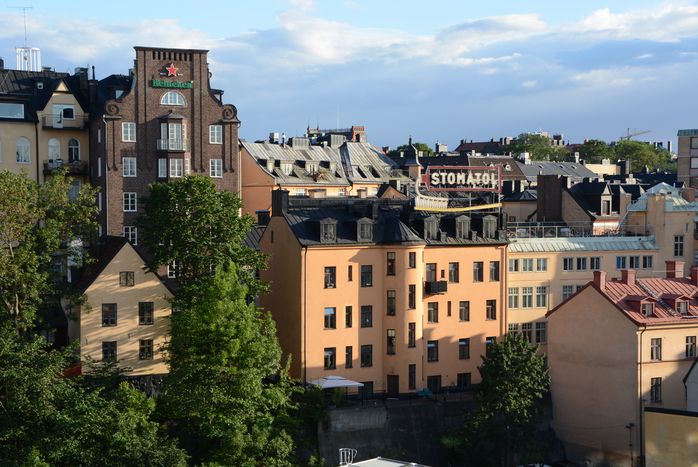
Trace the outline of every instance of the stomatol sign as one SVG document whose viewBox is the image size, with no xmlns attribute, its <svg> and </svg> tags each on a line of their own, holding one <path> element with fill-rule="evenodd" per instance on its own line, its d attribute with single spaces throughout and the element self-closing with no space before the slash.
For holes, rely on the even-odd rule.
<svg viewBox="0 0 698 467">
<path fill-rule="evenodd" d="M 494 166 L 428 166 L 426 172 L 423 176 L 423 182 L 429 191 L 450 191 L 473 192 L 482 191 L 497 192 L 501 192 L 501 165 Z"/>
</svg>

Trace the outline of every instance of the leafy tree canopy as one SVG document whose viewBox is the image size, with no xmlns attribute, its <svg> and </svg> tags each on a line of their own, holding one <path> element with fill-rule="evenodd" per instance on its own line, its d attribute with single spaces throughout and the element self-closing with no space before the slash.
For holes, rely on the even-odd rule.
<svg viewBox="0 0 698 467">
<path fill-rule="evenodd" d="M 596 164 L 601 163 L 603 159 L 609 159 L 612 163 L 616 160 L 614 149 L 605 142 L 601 140 L 592 139 L 587 141 L 576 149 L 582 159 L 588 163 Z"/>
<path fill-rule="evenodd" d="M 661 170 L 676 170 L 676 163 L 671 161 L 670 155 L 667 151 L 656 148 L 644 142 L 623 140 L 616 143 L 613 147 L 616 159 L 623 160 L 629 160 L 631 164 L 631 172 L 641 172 L 646 166 L 651 171 L 658 169 Z"/>
<path fill-rule="evenodd" d="M 554 146 L 548 137 L 543 135 L 532 133 L 522 133 L 511 141 L 509 149 L 515 156 L 528 151 L 532 160 L 551 161 L 565 161 L 569 154 L 568 150 L 563 147 Z"/>
<path fill-rule="evenodd" d="M 434 150 L 426 143 L 417 142 L 412 144 L 417 150 L 417 151 L 421 151 L 423 156 L 428 157 L 434 155 Z M 395 150 L 391 150 L 387 155 L 391 157 L 398 156 L 401 151 L 405 151 L 409 150 L 411 145 L 407 144 L 398 146 Z"/>
</svg>

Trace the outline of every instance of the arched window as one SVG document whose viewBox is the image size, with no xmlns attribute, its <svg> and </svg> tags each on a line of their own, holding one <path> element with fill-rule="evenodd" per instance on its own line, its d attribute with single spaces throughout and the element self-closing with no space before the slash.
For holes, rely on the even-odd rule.
<svg viewBox="0 0 698 467">
<path fill-rule="evenodd" d="M 68 143 L 68 158 L 70 163 L 76 162 L 80 162 L 80 144 L 77 139 L 71 138 Z"/>
<path fill-rule="evenodd" d="M 185 101 L 184 96 L 180 93 L 176 91 L 168 91 L 162 96 L 161 101 L 161 105 L 168 105 L 181 106 L 185 105 Z"/>
<path fill-rule="evenodd" d="M 30 144 L 28 139 L 24 137 L 19 137 L 16 142 L 16 162 L 24 164 L 30 164 Z"/>
<path fill-rule="evenodd" d="M 48 142 L 48 156 L 49 160 L 55 160 L 61 158 L 60 153 L 60 142 L 55 138 L 51 138 Z"/>
</svg>

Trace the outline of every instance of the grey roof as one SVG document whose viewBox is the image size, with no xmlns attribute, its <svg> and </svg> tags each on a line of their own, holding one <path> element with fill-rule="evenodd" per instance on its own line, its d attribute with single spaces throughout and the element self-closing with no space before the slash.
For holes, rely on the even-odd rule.
<svg viewBox="0 0 698 467">
<path fill-rule="evenodd" d="M 532 161 L 528 164 L 516 161 L 525 176 L 531 181 L 535 181 L 538 175 L 563 175 L 578 179 L 587 178 L 595 179 L 599 176 L 587 168 L 583 164 L 572 162 L 535 161 Z"/>
<path fill-rule="evenodd" d="M 649 189 L 633 203 L 628 208 L 628 212 L 643 212 L 647 211 L 647 202 L 648 196 L 656 194 L 661 194 L 665 195 L 665 212 L 690 211 L 698 212 L 698 202 L 690 202 L 684 199 L 680 194 L 680 190 L 665 183 L 661 183 Z"/>
<path fill-rule="evenodd" d="M 654 236 L 631 236 L 627 237 L 623 236 L 606 236 L 604 237 L 578 237 L 534 238 L 512 239 L 509 245 L 509 253 L 546 252 L 576 252 L 609 251 L 648 250 L 658 250 Z"/>
<path fill-rule="evenodd" d="M 469 166 L 489 166 L 498 164 L 502 164 L 502 176 L 504 180 L 521 179 L 526 177 L 520 166 L 514 158 L 509 156 L 468 156 L 467 158 Z"/>
<path fill-rule="evenodd" d="M 537 190 L 533 189 L 527 189 L 521 192 L 518 192 L 507 195 L 504 197 L 503 201 L 508 202 L 514 202 L 523 201 L 521 202 L 530 201 L 537 201 Z"/>
<path fill-rule="evenodd" d="M 429 467 L 424 464 L 419 464 L 412 462 L 391 459 L 380 457 L 376 457 L 376 458 L 359 461 L 348 464 L 347 467 L 415 467 Z"/>
<path fill-rule="evenodd" d="M 392 179 L 407 179 L 398 168 L 396 163 L 389 158 L 379 149 L 368 143 L 356 142 L 346 142 L 339 147 L 341 159 L 348 179 L 353 183 L 371 182 L 386 183 Z"/>
<path fill-rule="evenodd" d="M 255 226 L 246 233 L 244 241 L 245 245 L 252 249 L 256 251 L 260 251 L 259 242 L 265 230 L 266 226 Z"/>
</svg>

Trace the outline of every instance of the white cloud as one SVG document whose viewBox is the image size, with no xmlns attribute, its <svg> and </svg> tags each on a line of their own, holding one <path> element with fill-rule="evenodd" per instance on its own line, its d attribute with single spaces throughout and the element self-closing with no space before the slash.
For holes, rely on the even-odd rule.
<svg viewBox="0 0 698 467">
<path fill-rule="evenodd" d="M 572 77 L 574 81 L 586 86 L 601 87 L 626 87 L 634 82 L 628 70 L 619 68 L 617 69 L 600 69 L 576 74 Z"/>
<path fill-rule="evenodd" d="M 314 0 L 288 0 L 288 2 L 291 6 L 305 11 L 313 9 L 315 5 L 314 4 Z"/>
<path fill-rule="evenodd" d="M 522 83 L 522 87 L 529 89 L 532 89 L 536 87 L 538 83 L 538 81 L 536 80 L 528 80 L 523 82 Z"/>
<path fill-rule="evenodd" d="M 650 53 L 645 53 L 634 57 L 638 60 L 643 60 L 651 58 L 655 55 Z"/>
</svg>

